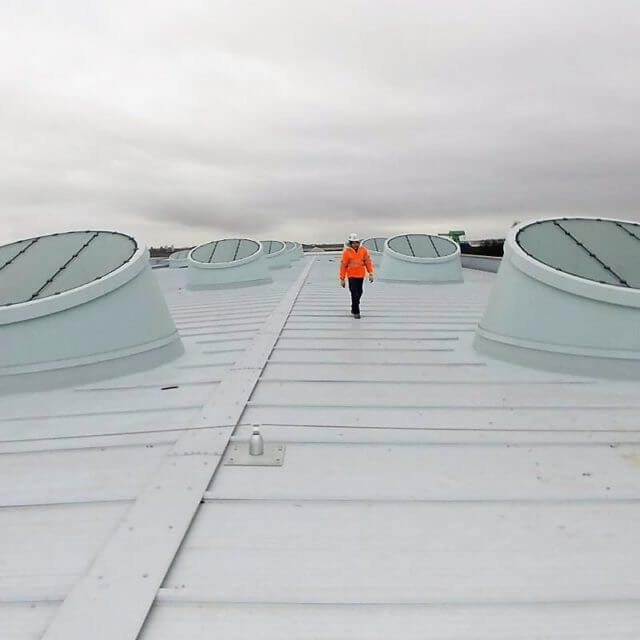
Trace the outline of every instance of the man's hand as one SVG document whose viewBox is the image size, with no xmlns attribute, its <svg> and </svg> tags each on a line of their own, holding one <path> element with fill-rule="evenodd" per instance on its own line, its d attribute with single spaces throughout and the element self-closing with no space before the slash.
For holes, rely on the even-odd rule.
<svg viewBox="0 0 640 640">
<path fill-rule="evenodd" d="M 374 276 L 371 272 L 368 277 L 369 277 L 369 282 L 372 283 L 373 283 L 374 279 Z"/>
<path fill-rule="evenodd" d="M 344 278 L 340 278 L 339 281 L 340 286 L 344 288 L 345 286 L 345 280 Z"/>
</svg>

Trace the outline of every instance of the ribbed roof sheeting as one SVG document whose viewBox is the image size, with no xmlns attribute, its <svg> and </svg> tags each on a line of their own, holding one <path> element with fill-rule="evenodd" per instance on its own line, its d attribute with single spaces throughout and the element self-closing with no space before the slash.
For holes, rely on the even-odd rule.
<svg viewBox="0 0 640 640">
<path fill-rule="evenodd" d="M 413 639 L 426 633 L 443 639 L 502 638 L 566 640 L 567 636 L 620 639 L 640 628 L 638 529 L 638 386 L 635 382 L 585 379 L 510 365 L 474 351 L 469 340 L 495 282 L 495 274 L 472 270 L 462 285 L 423 286 L 377 283 L 365 287 L 362 321 L 348 314 L 348 294 L 336 285 L 336 255 L 322 253 L 277 274 L 273 285 L 241 290 L 188 291 L 169 269 L 155 273 L 184 337 L 186 352 L 181 360 L 142 373 L 50 392 L 29 392 L 3 398 L 0 449 L 0 534 L 3 635 L 50 640 L 159 640 L 261 637 L 282 640 L 334 640 L 338 637 Z M 254 424 L 259 424 L 267 446 L 281 443 L 284 455 L 282 467 L 225 465 L 233 447 L 245 447 Z"/>
</svg>

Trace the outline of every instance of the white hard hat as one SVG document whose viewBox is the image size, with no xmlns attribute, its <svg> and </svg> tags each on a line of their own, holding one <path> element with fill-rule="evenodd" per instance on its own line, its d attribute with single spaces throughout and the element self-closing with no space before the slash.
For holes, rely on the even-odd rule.
<svg viewBox="0 0 640 640">
<path fill-rule="evenodd" d="M 361 239 L 357 233 L 351 233 L 349 236 L 348 241 L 349 243 L 354 242 L 360 242 Z"/>
</svg>

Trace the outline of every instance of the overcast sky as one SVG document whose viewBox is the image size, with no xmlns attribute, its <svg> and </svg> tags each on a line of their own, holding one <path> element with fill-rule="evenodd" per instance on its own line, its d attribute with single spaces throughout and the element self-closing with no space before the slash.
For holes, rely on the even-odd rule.
<svg viewBox="0 0 640 640">
<path fill-rule="evenodd" d="M 315 241 L 339 240 L 352 230 L 366 235 L 464 228 L 472 238 L 503 235 L 513 221 L 557 213 L 617 216 L 640 220 L 640 3 L 636 0 L 286 0 L 149 0 L 56 1 L 1 0 L 0 13 L 0 242 L 76 228 L 106 228 L 134 232 L 144 243 L 186 245 L 230 235 Z"/>
</svg>

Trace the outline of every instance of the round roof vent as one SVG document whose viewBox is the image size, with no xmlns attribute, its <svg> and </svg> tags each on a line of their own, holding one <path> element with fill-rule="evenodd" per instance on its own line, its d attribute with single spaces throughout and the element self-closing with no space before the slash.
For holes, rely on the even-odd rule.
<svg viewBox="0 0 640 640">
<path fill-rule="evenodd" d="M 285 244 L 285 251 L 290 263 L 298 259 L 299 259 L 298 244 L 294 242 L 286 241 Z"/>
<path fill-rule="evenodd" d="M 190 252 L 190 249 L 184 249 L 173 252 L 169 257 L 169 268 L 184 268 L 188 267 L 187 257 Z"/>
<path fill-rule="evenodd" d="M 123 371 L 114 362 L 144 353 L 156 351 L 179 340 L 176 329 L 156 280 L 151 271 L 148 252 L 138 246 L 134 239 L 124 234 L 105 231 L 79 231 L 36 237 L 0 247 L 0 337 L 3 346 L 0 350 L 0 376 L 31 374 L 73 367 L 91 366 L 109 361 L 112 365 L 98 374 L 114 375 Z"/>
<path fill-rule="evenodd" d="M 187 258 L 189 269 L 187 273 L 187 286 L 191 289 L 248 286 L 267 283 L 272 281 L 265 259 L 263 247 L 261 243 L 255 240 L 240 238 L 213 241 L 199 246 L 191 250 Z"/>
<path fill-rule="evenodd" d="M 274 240 L 261 241 L 264 249 L 268 265 L 270 269 L 276 269 L 285 268 L 290 267 L 291 257 L 287 250 L 285 242 Z"/>
<path fill-rule="evenodd" d="M 611 219 L 567 217 L 546 219 L 520 225 L 511 230 L 504 246 L 504 255 L 487 309 L 478 329 L 475 344 L 479 349 L 500 357 L 544 368 L 574 372 L 578 374 L 617 375 L 640 374 L 640 225 L 633 222 Z"/>
<path fill-rule="evenodd" d="M 374 264 L 376 268 L 380 265 L 382 258 L 385 243 L 387 239 L 386 237 L 372 237 L 363 241 L 363 245 L 368 249 L 371 259 Z"/>
<path fill-rule="evenodd" d="M 302 258 L 304 254 L 304 252 L 302 244 L 297 242 L 293 242 L 291 243 L 286 243 L 287 248 L 289 244 L 293 245 L 293 248 L 289 250 L 289 256 L 291 261 L 296 261 Z"/>
<path fill-rule="evenodd" d="M 380 268 L 380 280 L 432 283 L 443 282 L 462 282 L 463 278 L 459 246 L 450 239 L 438 236 L 423 234 L 405 234 L 388 238 L 384 243 L 383 252 Z"/>
<path fill-rule="evenodd" d="M 640 224 L 610 220 L 577 218 L 540 221 L 523 227 L 516 234 L 516 243 L 528 256 L 556 270 L 584 279 L 620 287 L 640 288 Z"/>
<path fill-rule="evenodd" d="M 295 242 L 285 242 L 287 254 L 290 261 L 296 261 L 303 257 L 304 253 L 303 247 L 301 243 Z"/>
</svg>

